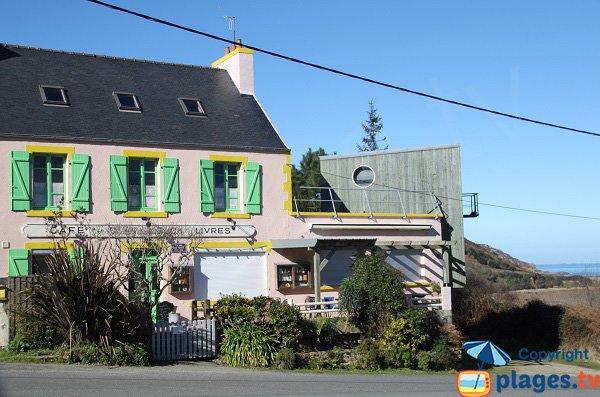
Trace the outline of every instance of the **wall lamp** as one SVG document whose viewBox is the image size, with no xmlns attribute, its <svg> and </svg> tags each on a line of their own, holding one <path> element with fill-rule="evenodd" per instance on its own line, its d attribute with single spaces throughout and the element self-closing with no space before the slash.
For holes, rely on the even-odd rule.
<svg viewBox="0 0 600 397">
<path fill-rule="evenodd" d="M 229 222 L 232 222 L 233 223 L 232 228 L 232 230 L 235 230 L 237 222 L 231 218 L 230 218 L 225 219 Z"/>
<path fill-rule="evenodd" d="M 151 227 L 152 225 L 149 217 L 142 217 L 141 219 L 146 222 L 145 226 L 147 227 Z"/>
</svg>

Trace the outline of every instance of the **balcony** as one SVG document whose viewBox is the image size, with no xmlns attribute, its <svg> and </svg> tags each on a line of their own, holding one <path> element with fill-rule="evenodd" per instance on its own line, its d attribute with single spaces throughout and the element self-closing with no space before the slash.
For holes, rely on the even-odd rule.
<svg viewBox="0 0 600 397">
<path fill-rule="evenodd" d="M 293 191 L 293 210 L 297 216 L 321 214 L 331 214 L 334 218 L 341 214 L 366 214 L 370 217 L 374 217 L 378 214 L 397 214 L 401 217 L 406 218 L 412 215 L 432 215 L 436 217 L 444 213 L 441 200 L 431 191 L 415 191 L 387 188 L 343 188 L 302 186 Z"/>
</svg>

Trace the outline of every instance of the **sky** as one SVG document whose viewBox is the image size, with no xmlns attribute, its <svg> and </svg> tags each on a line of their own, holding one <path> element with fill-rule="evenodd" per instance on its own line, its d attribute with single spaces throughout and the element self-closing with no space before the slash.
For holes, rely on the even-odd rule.
<svg viewBox="0 0 600 397">
<path fill-rule="evenodd" d="M 236 16 L 236 35 L 247 44 L 402 87 L 534 119 L 600 133 L 600 26 L 597 22 L 600 6 L 597 0 L 554 1 L 546 0 L 489 2 L 426 0 L 418 1 L 290 0 L 286 1 L 180 0 L 105 0 L 116 5 L 229 39 L 233 38 L 225 16 Z M 600 262 L 600 186 L 598 173 L 600 138 L 498 117 L 331 74 L 258 53 L 254 57 L 256 96 L 292 152 L 292 162 L 297 163 L 308 148 L 323 147 L 327 153 L 353 154 L 363 134 L 361 125 L 367 117 L 369 102 L 373 101 L 384 125 L 382 132 L 390 149 L 398 149 L 456 144 L 461 146 L 463 192 L 480 194 L 480 217 L 465 220 L 465 237 L 473 241 L 494 246 L 522 260 L 538 264 Z M 222 55 L 227 44 L 108 9 L 84 0 L 1 0 L 0 42 L 44 48 L 208 66 Z M 519 208 L 597 218 L 585 219 L 512 210 L 496 206 Z"/>
</svg>

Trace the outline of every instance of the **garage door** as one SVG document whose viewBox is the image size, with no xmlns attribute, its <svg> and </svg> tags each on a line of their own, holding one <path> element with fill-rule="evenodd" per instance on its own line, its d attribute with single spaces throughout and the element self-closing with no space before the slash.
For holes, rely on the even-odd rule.
<svg viewBox="0 0 600 397">
<path fill-rule="evenodd" d="M 247 297 L 253 297 L 267 294 L 266 279 L 266 262 L 264 253 L 237 253 L 196 254 L 194 258 L 194 290 L 195 299 L 201 300 L 208 299 L 218 299 L 225 294 L 241 294 Z"/>
</svg>

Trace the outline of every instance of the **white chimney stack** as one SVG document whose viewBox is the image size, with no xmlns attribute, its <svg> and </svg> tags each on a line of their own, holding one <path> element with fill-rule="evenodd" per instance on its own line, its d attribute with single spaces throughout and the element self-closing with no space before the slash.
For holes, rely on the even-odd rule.
<svg viewBox="0 0 600 397">
<path fill-rule="evenodd" d="M 223 57 L 212 63 L 211 67 L 227 70 L 227 71 L 241 94 L 254 95 L 254 80 L 253 57 L 254 51 L 243 47 L 239 38 L 236 45 L 225 49 L 225 54 Z"/>
</svg>

